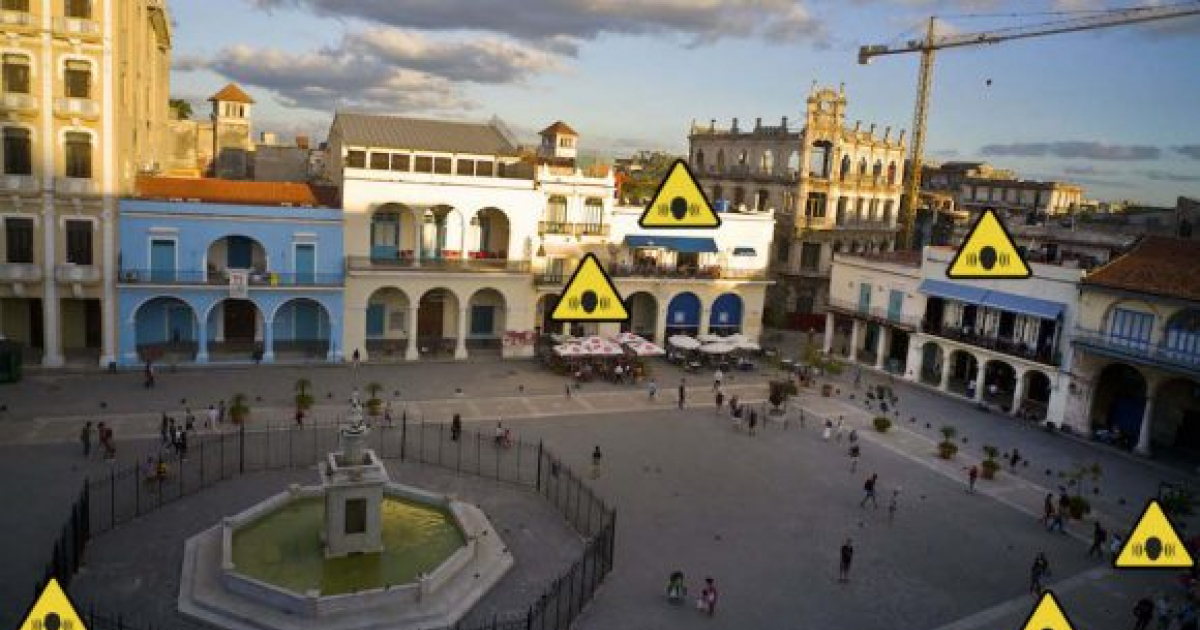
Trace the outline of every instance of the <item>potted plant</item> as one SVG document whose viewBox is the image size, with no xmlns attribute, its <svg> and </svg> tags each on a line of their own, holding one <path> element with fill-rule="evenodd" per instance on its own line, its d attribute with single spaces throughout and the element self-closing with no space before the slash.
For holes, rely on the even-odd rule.
<svg viewBox="0 0 1200 630">
<path fill-rule="evenodd" d="M 311 382 L 305 378 L 301 378 L 296 381 L 294 388 L 295 392 L 295 403 L 297 410 L 306 411 L 310 409 L 314 402 L 313 396 L 308 392 L 311 388 Z"/>
<path fill-rule="evenodd" d="M 1085 497 L 1078 495 L 1069 497 L 1068 507 L 1071 518 L 1078 520 L 1083 518 L 1090 513 L 1090 503 Z"/>
<path fill-rule="evenodd" d="M 366 385 L 366 390 L 369 396 L 366 404 L 368 414 L 372 416 L 378 416 L 382 414 L 383 401 L 378 397 L 383 388 L 378 382 L 371 382 Z"/>
<path fill-rule="evenodd" d="M 957 434 L 957 428 L 948 425 L 942 427 L 940 431 L 943 437 L 943 441 L 938 444 L 938 452 L 940 458 L 948 460 L 951 459 L 956 455 L 958 448 L 956 444 L 952 441 Z"/>
<path fill-rule="evenodd" d="M 991 445 L 985 445 L 982 450 L 985 454 L 985 459 L 981 465 L 981 474 L 984 479 L 994 479 L 1001 466 L 997 459 L 1000 450 L 996 447 Z"/>
<path fill-rule="evenodd" d="M 236 424 L 241 424 L 245 422 L 249 419 L 250 413 L 249 401 L 248 396 L 242 393 L 236 393 L 231 399 L 229 409 L 230 418 Z"/>
<path fill-rule="evenodd" d="M 892 425 L 892 421 L 885 416 L 876 416 L 873 420 L 875 430 L 881 433 L 886 433 Z"/>
</svg>

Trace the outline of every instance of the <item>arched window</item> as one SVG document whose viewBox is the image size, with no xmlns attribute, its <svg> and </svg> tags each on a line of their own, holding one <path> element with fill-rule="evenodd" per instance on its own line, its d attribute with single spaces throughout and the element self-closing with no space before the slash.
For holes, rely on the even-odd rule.
<svg viewBox="0 0 1200 630">
<path fill-rule="evenodd" d="M 719 149 L 717 155 L 717 170 L 720 172 L 724 172 L 725 168 L 725 155 L 723 149 Z"/>
<path fill-rule="evenodd" d="M 873 166 L 872 171 L 873 176 L 878 177 L 882 175 L 882 160 L 876 160 Z"/>
<path fill-rule="evenodd" d="M 698 170 L 703 170 L 705 158 L 704 153 L 702 149 L 698 149 L 695 154 L 694 163 Z"/>
<path fill-rule="evenodd" d="M 90 99 L 91 95 L 92 64 L 82 60 L 66 60 L 64 70 L 64 93 L 67 98 Z"/>
<path fill-rule="evenodd" d="M 844 155 L 841 161 L 840 172 L 840 177 L 843 181 L 848 177 L 851 167 L 851 160 L 848 155 Z"/>
<path fill-rule="evenodd" d="M 749 158 L 749 154 L 747 150 L 742 150 L 739 154 L 738 161 L 738 165 L 743 167 L 747 165 Z"/>
<path fill-rule="evenodd" d="M 759 169 L 761 173 L 766 174 L 772 173 L 774 169 L 774 165 L 773 152 L 769 149 L 763 152 L 760 158 L 760 162 Z"/>
<path fill-rule="evenodd" d="M 809 167 L 809 176 L 822 179 L 828 179 L 830 172 L 833 148 L 831 143 L 827 141 L 822 140 L 814 142 L 811 148 Z"/>
<path fill-rule="evenodd" d="M 867 175 L 868 164 L 865 157 L 860 159 L 859 166 L 858 172 L 859 170 L 859 175 Z"/>
<path fill-rule="evenodd" d="M 31 61 L 29 56 L 20 54 L 6 54 L 2 55 L 3 68 L 2 87 L 3 92 L 9 94 L 30 94 L 31 86 Z"/>
<path fill-rule="evenodd" d="M 888 164 L 887 179 L 887 185 L 894 185 L 896 178 L 896 165 L 894 161 L 893 161 Z"/>
<path fill-rule="evenodd" d="M 738 187 L 734 189 L 734 193 L 733 204 L 734 208 L 738 208 L 744 203 L 745 199 L 745 192 L 742 187 Z"/>
<path fill-rule="evenodd" d="M 845 225 L 847 220 L 846 216 L 848 203 L 848 198 L 844 196 L 838 198 L 836 209 L 836 225 Z"/>
</svg>

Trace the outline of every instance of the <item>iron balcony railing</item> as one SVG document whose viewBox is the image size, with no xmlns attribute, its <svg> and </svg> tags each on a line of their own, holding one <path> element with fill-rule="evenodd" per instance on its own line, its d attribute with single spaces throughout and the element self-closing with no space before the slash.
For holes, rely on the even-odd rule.
<svg viewBox="0 0 1200 630">
<path fill-rule="evenodd" d="M 880 322 L 890 323 L 896 325 L 913 329 L 917 328 L 921 322 L 921 317 L 917 315 L 906 314 L 894 311 L 885 306 L 876 306 L 864 305 L 850 300 L 831 298 L 829 302 L 829 308 L 833 310 Z"/>
<path fill-rule="evenodd" d="M 1077 345 L 1145 363 L 1182 369 L 1193 374 L 1200 374 L 1200 352 L 1178 349 L 1139 340 L 1118 337 L 1099 331 L 1080 328 L 1075 328 L 1071 342 Z"/>
<path fill-rule="evenodd" d="M 227 274 L 223 271 L 208 272 L 199 270 L 122 269 L 118 275 L 118 283 L 123 284 L 156 284 L 228 286 L 230 282 Z M 249 285 L 255 287 L 333 286 L 341 286 L 344 281 L 344 273 L 285 273 L 264 271 L 249 273 L 247 277 Z"/>
<path fill-rule="evenodd" d="M 530 268 L 529 261 L 488 258 L 430 258 L 419 260 L 412 258 L 384 258 L 359 256 L 347 258 L 347 268 L 352 271 L 395 271 L 418 272 L 480 272 L 513 273 L 528 272 Z"/>
<path fill-rule="evenodd" d="M 1058 367 L 1061 363 L 1061 353 L 1052 348 L 1036 348 L 1026 343 L 1004 338 L 984 336 L 977 331 L 957 327 L 924 320 L 921 326 L 923 332 L 955 341 L 961 343 L 1040 363 Z"/>
<path fill-rule="evenodd" d="M 610 225 L 601 223 L 587 223 L 556 221 L 539 221 L 538 226 L 539 234 L 565 235 L 584 236 L 608 236 L 610 232 Z"/>
<path fill-rule="evenodd" d="M 732 269 L 715 266 L 702 266 L 698 267 L 680 266 L 629 265 L 620 264 L 611 266 L 608 270 L 612 277 L 652 278 L 675 279 L 711 279 L 767 280 L 767 270 L 755 269 Z"/>
</svg>

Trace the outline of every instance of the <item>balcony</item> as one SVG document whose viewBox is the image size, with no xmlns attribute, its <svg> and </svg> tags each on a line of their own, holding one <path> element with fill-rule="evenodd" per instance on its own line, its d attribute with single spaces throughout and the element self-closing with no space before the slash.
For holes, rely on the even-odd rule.
<svg viewBox="0 0 1200 630">
<path fill-rule="evenodd" d="M 981 348 L 1022 359 L 1056 367 L 1061 364 L 1061 354 L 1049 348 L 1039 350 L 1027 344 L 997 337 L 983 337 L 977 331 L 926 321 L 921 322 L 921 328 L 924 333 L 948 339 L 963 344 Z"/>
<path fill-rule="evenodd" d="M 19 93 L 4 93 L 0 99 L 0 108 L 6 112 L 17 112 L 30 113 L 38 111 L 38 100 L 34 95 Z"/>
<path fill-rule="evenodd" d="M 161 269 L 157 270 L 145 269 L 122 269 L 118 276 L 119 284 L 134 285 L 141 284 L 164 285 L 201 285 L 215 287 L 229 287 L 228 275 L 222 271 L 180 270 Z M 323 287 L 342 286 L 345 275 L 339 273 L 281 273 L 265 272 L 249 272 L 248 282 L 251 287 Z"/>
<path fill-rule="evenodd" d="M 567 222 L 557 221 L 539 221 L 538 226 L 538 234 L 564 235 L 572 235 L 571 224 Z"/>
<path fill-rule="evenodd" d="M 535 275 L 534 280 L 535 286 L 560 286 L 564 284 L 566 277 L 560 272 L 548 272 Z"/>
<path fill-rule="evenodd" d="M 1124 338 L 1118 338 L 1099 331 L 1077 328 L 1072 338 L 1072 343 L 1086 350 L 1115 359 L 1132 361 L 1137 363 L 1176 371 L 1181 370 L 1194 376 L 1200 375 L 1200 352 L 1180 350 Z"/>
<path fill-rule="evenodd" d="M 54 29 L 57 33 L 71 36 L 94 37 L 99 37 L 101 34 L 101 28 L 99 22 L 89 19 L 69 17 L 56 17 L 53 22 Z"/>
<path fill-rule="evenodd" d="M 26 11 L 4 10 L 0 10 L 0 24 L 7 28 L 28 28 L 34 25 L 33 15 Z"/>
<path fill-rule="evenodd" d="M 42 270 L 40 265 L 33 263 L 0 263 L 0 282 L 9 283 L 30 283 L 39 282 L 42 278 Z"/>
<path fill-rule="evenodd" d="M 95 180 L 90 178 L 55 177 L 55 192 L 60 195 L 85 196 L 96 195 L 98 190 Z"/>
<path fill-rule="evenodd" d="M 418 260 L 410 257 L 399 258 L 355 257 L 347 257 L 347 268 L 352 271 L 393 272 L 411 272 L 504 273 L 522 273 L 530 271 L 530 265 L 528 261 L 493 258 L 458 258 L 450 257 L 430 258 Z"/>
<path fill-rule="evenodd" d="M 100 105 L 99 101 L 87 98 L 57 98 L 55 101 L 55 113 L 61 116 L 71 118 L 79 118 L 94 119 L 99 117 L 100 113 Z"/>
<path fill-rule="evenodd" d="M 721 279 L 763 281 L 767 279 L 767 271 L 760 269 L 730 269 L 717 266 L 675 266 L 633 265 L 619 264 L 611 266 L 608 270 L 610 277 L 666 279 L 695 280 L 717 280 Z"/>
<path fill-rule="evenodd" d="M 557 221 L 539 221 L 538 226 L 538 234 L 544 234 L 574 236 L 592 236 L 607 237 L 610 232 L 610 226 L 606 224 L 565 222 Z"/>
<path fill-rule="evenodd" d="M 26 193 L 26 194 L 39 192 L 40 184 L 39 179 L 31 175 L 0 175 L 0 191 L 7 193 L 14 194 Z"/>
<path fill-rule="evenodd" d="M 71 263 L 57 265 L 55 269 L 55 276 L 57 282 L 65 284 L 94 284 L 101 281 L 102 275 L 100 267 L 92 265 L 79 265 Z"/>
<path fill-rule="evenodd" d="M 902 312 L 894 312 L 883 306 L 868 307 L 864 308 L 859 303 L 844 299 L 832 298 L 829 301 L 829 309 L 861 319 L 887 324 L 906 329 L 915 330 L 920 326 L 921 317 L 914 315 L 907 315 Z"/>
</svg>

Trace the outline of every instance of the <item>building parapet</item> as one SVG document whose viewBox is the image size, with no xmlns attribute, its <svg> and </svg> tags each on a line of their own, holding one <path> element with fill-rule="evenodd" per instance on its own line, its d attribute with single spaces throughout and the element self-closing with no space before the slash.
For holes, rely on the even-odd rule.
<svg viewBox="0 0 1200 630">
<path fill-rule="evenodd" d="M 118 283 L 124 285 L 195 285 L 215 287 L 230 287 L 230 277 L 224 273 L 200 270 L 166 269 L 122 269 L 118 275 Z M 252 287 L 327 287 L 342 286 L 344 279 L 344 273 L 284 273 L 263 271 L 247 273 L 247 282 Z"/>
<path fill-rule="evenodd" d="M 843 299 L 830 297 L 828 304 L 830 309 L 855 317 L 865 319 L 879 323 L 884 323 L 911 330 L 915 330 L 920 326 L 922 319 L 919 315 L 905 314 L 901 312 L 896 312 L 882 306 L 866 307 L 859 303 Z"/>
</svg>

